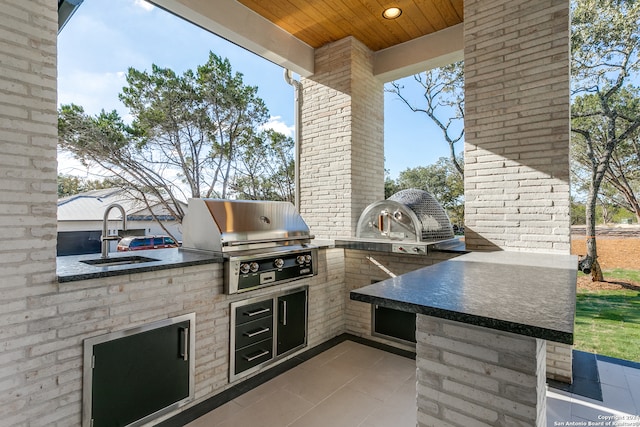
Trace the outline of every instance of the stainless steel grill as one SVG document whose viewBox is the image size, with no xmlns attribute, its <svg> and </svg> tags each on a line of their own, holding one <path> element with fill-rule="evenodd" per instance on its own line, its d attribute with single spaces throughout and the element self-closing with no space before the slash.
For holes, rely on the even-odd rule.
<svg viewBox="0 0 640 427">
<path fill-rule="evenodd" d="M 220 252 L 225 256 L 225 287 L 227 293 L 243 292 L 317 274 L 317 248 L 310 244 L 312 236 L 307 225 L 291 203 L 284 202 L 212 199 L 190 199 L 188 213 L 183 221 L 183 248 L 187 249 Z"/>
<path fill-rule="evenodd" d="M 423 190 L 415 189 L 407 189 L 399 192 L 384 200 L 373 203 L 366 207 L 359 219 L 356 230 L 356 237 L 360 239 L 369 239 L 409 243 L 416 243 L 412 245 L 393 246 L 393 252 L 426 253 L 426 245 L 454 238 L 454 232 L 450 221 L 445 211 L 435 198 L 429 193 Z"/>
</svg>

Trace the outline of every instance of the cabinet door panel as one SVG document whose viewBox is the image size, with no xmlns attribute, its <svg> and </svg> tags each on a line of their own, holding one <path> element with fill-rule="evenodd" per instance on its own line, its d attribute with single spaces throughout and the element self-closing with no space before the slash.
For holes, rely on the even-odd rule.
<svg viewBox="0 0 640 427">
<path fill-rule="evenodd" d="M 121 426 L 129 424 L 189 396 L 189 363 L 187 359 L 184 334 L 191 323 L 187 321 L 109 341 L 93 346 L 94 364 L 92 382 L 92 414 L 94 427 L 107 426 Z"/>
<path fill-rule="evenodd" d="M 278 312 L 277 321 L 277 347 L 276 354 L 279 355 L 283 354 L 306 343 L 307 319 L 307 290 L 304 289 L 297 292 L 281 296 L 277 298 L 277 308 Z"/>
</svg>

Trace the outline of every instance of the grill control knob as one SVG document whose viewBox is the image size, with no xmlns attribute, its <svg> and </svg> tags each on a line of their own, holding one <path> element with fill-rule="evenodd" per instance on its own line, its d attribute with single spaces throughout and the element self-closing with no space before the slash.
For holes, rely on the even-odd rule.
<svg viewBox="0 0 640 427">
<path fill-rule="evenodd" d="M 300 265 L 301 265 L 305 263 L 305 256 L 301 255 L 300 255 L 296 257 L 296 263 Z"/>
<path fill-rule="evenodd" d="M 256 262 L 251 262 L 249 266 L 250 271 L 255 273 L 256 272 L 259 270 L 259 264 Z"/>
<path fill-rule="evenodd" d="M 310 263 L 312 260 L 312 256 L 308 254 L 306 255 L 305 256 L 305 262 Z"/>
<path fill-rule="evenodd" d="M 245 263 L 242 263 L 240 266 L 240 273 L 245 274 L 249 273 L 250 269 L 250 268 L 249 264 Z"/>
<path fill-rule="evenodd" d="M 282 268 L 284 265 L 284 260 L 280 258 L 276 258 L 274 261 L 274 266 L 277 268 Z"/>
</svg>

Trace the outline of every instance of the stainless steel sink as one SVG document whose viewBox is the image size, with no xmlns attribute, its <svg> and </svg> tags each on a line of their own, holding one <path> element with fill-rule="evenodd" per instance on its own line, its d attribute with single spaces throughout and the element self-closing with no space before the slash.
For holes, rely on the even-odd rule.
<svg viewBox="0 0 640 427">
<path fill-rule="evenodd" d="M 159 260 L 151 258 L 140 256 L 128 256 L 124 257 L 103 258 L 83 260 L 80 262 L 97 267 L 105 267 L 123 265 L 137 264 L 157 261 Z"/>
</svg>

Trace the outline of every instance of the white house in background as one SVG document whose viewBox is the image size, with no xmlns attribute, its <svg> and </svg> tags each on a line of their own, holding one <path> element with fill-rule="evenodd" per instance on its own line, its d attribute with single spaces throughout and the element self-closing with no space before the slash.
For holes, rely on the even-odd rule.
<svg viewBox="0 0 640 427">
<path fill-rule="evenodd" d="M 122 215 L 118 209 L 114 209 L 109 213 L 108 229 L 111 234 L 128 235 L 163 235 L 168 234 L 153 217 L 152 212 L 160 219 L 167 230 L 178 241 L 182 241 L 182 230 L 181 223 L 173 216 L 159 202 L 153 206 L 150 212 L 142 202 L 133 199 L 124 190 L 113 188 L 98 190 L 94 190 L 59 199 L 57 205 L 57 212 L 58 236 L 57 247 L 58 255 L 74 255 L 90 253 L 99 253 L 101 249 L 100 238 L 102 231 L 105 210 L 111 203 L 116 203 L 124 207 L 127 217 L 127 231 L 122 231 Z M 116 242 L 112 240 L 110 250 L 115 251 Z M 187 206 L 185 202 L 182 209 L 186 212 Z"/>
</svg>

